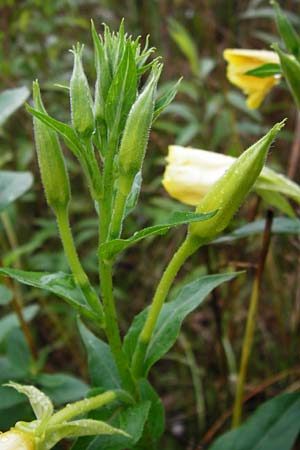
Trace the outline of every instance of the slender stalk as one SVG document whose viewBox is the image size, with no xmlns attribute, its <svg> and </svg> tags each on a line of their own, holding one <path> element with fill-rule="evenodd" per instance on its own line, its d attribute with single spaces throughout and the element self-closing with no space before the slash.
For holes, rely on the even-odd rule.
<svg viewBox="0 0 300 450">
<path fill-rule="evenodd" d="M 22 293 L 20 285 L 15 279 L 12 283 L 14 293 L 14 297 L 12 303 L 13 308 L 17 316 L 23 333 L 29 349 L 33 360 L 37 357 L 37 349 L 29 326 L 24 316 L 23 311 L 23 300 Z M 18 240 L 13 226 L 9 216 L 6 212 L 2 212 L 0 216 L 6 233 L 9 244 L 12 250 L 17 249 L 18 245 Z M 19 256 L 16 259 L 15 266 L 17 269 L 21 268 L 21 264 Z"/>
<path fill-rule="evenodd" d="M 266 221 L 262 246 L 255 278 L 252 289 L 247 319 L 246 328 L 243 344 L 239 374 L 235 398 L 232 426 L 234 428 L 239 427 L 241 420 L 245 381 L 246 381 L 248 365 L 252 349 L 256 323 L 256 313 L 259 300 L 259 296 L 263 273 L 266 259 L 270 243 L 272 222 L 273 220 L 273 213 L 268 210 Z"/>
<path fill-rule="evenodd" d="M 169 292 L 171 286 L 179 270 L 189 256 L 191 255 L 200 247 L 201 243 L 189 236 L 186 239 L 174 255 L 169 264 L 165 270 L 154 295 L 146 321 L 142 330 L 133 356 L 132 367 L 132 372 L 135 377 L 140 377 L 143 373 L 143 366 L 145 355 L 158 319 L 162 307 Z"/>
<path fill-rule="evenodd" d="M 297 172 L 297 165 L 299 168 L 300 160 L 300 112 L 298 109 L 296 119 L 296 124 L 293 143 L 292 146 L 289 160 L 288 171 L 288 177 L 292 179 L 294 179 Z"/>
<path fill-rule="evenodd" d="M 117 393 L 114 391 L 107 391 L 105 393 L 69 404 L 64 408 L 56 413 L 52 416 L 47 424 L 47 428 L 48 427 L 61 423 L 65 422 L 75 417 L 86 413 L 94 409 L 101 407 L 110 403 L 117 398 Z"/>
<path fill-rule="evenodd" d="M 81 264 L 77 253 L 72 234 L 69 221 L 68 211 L 65 209 L 61 209 L 56 212 L 56 216 L 61 238 L 67 259 L 75 280 L 81 289 L 87 301 L 94 312 L 97 312 L 102 323 L 103 317 L 103 313 L 101 304 L 95 292 L 90 284 L 89 280 Z"/>
<path fill-rule="evenodd" d="M 186 355 L 186 361 L 190 369 L 191 374 L 193 383 L 195 398 L 196 407 L 197 413 L 198 424 L 200 432 L 204 432 L 206 425 L 206 410 L 204 392 L 203 386 L 202 377 L 199 373 L 199 369 L 197 365 L 197 362 L 195 357 L 190 343 L 186 337 L 183 333 L 181 333 L 180 340 L 181 343 Z"/>
</svg>

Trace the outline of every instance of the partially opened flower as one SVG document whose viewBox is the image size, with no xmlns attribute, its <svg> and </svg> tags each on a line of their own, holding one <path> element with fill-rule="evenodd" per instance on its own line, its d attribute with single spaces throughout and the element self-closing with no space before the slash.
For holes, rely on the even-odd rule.
<svg viewBox="0 0 300 450">
<path fill-rule="evenodd" d="M 30 434 L 24 432 L 14 428 L 9 431 L 1 434 L 0 435 L 0 450 L 34 450 L 35 446 L 34 441 L 34 437 Z"/>
<path fill-rule="evenodd" d="M 232 49 L 226 49 L 223 54 L 225 59 L 228 63 L 227 70 L 227 76 L 230 81 L 241 89 L 248 97 L 246 102 L 249 108 L 254 109 L 259 107 L 261 103 L 272 87 L 276 85 L 280 79 L 280 74 L 261 77 L 247 75 L 244 73 L 266 64 L 278 64 L 280 63 L 278 55 L 275 52 L 264 50 Z"/>
<path fill-rule="evenodd" d="M 167 163 L 162 183 L 169 194 L 174 198 L 186 204 L 197 206 L 211 187 L 225 172 L 233 163 L 237 159 L 226 155 L 205 150 L 175 146 L 169 146 L 169 153 L 167 159 Z M 259 193 L 263 191 L 269 191 L 273 193 L 286 195 L 300 204 L 300 187 L 295 183 L 286 177 L 266 167 L 264 167 L 258 178 L 254 187 Z"/>
</svg>

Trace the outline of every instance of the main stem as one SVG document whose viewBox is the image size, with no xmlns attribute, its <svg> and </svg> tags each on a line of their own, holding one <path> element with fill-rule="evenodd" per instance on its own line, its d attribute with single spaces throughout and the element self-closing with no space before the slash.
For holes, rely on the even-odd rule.
<svg viewBox="0 0 300 450">
<path fill-rule="evenodd" d="M 61 208 L 56 211 L 56 216 L 61 238 L 67 259 L 75 280 L 81 289 L 87 301 L 94 312 L 98 312 L 102 324 L 103 317 L 103 313 L 101 305 L 99 300 L 95 292 L 89 282 L 89 280 L 81 264 L 77 253 L 72 234 L 69 221 L 69 217 L 67 209 Z"/>
<path fill-rule="evenodd" d="M 127 360 L 122 349 L 122 343 L 119 330 L 115 305 L 113 294 L 112 271 L 111 263 L 104 261 L 100 259 L 99 264 L 99 271 L 103 304 L 105 316 L 105 323 L 106 325 L 105 330 L 110 347 L 115 360 L 122 383 L 125 389 L 135 396 L 137 395 L 137 390 L 131 374 L 129 368 Z"/>
<path fill-rule="evenodd" d="M 201 244 L 199 240 L 188 237 L 179 248 L 173 257 L 165 270 L 156 290 L 146 321 L 140 335 L 133 357 L 132 368 L 132 372 L 135 377 L 141 377 L 143 374 L 143 366 L 145 355 L 161 310 L 173 282 L 179 270 L 189 256 L 195 252 L 199 248 Z"/>
<path fill-rule="evenodd" d="M 118 324 L 117 315 L 113 293 L 112 270 L 112 263 L 99 257 L 99 274 L 102 298 L 105 317 L 105 331 L 123 386 L 136 397 L 138 396 L 136 385 L 130 372 L 128 362 L 122 349 L 122 343 Z M 111 221 L 112 208 L 113 186 L 114 181 L 113 172 L 113 164 L 115 149 L 117 143 L 116 139 L 112 138 L 111 139 L 106 152 L 103 177 L 103 199 L 99 202 L 100 220 L 99 232 L 100 238 L 100 244 L 106 242 L 109 238 L 109 229 Z"/>
</svg>

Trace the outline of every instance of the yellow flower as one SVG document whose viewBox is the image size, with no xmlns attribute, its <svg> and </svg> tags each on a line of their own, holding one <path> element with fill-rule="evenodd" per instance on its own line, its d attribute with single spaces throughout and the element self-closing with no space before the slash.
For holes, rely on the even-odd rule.
<svg viewBox="0 0 300 450">
<path fill-rule="evenodd" d="M 10 431 L 0 434 L 0 450 L 34 450 L 35 446 L 33 436 L 29 434 L 19 430 L 12 428 Z"/>
<path fill-rule="evenodd" d="M 189 205 L 197 206 L 212 186 L 220 178 L 236 159 L 232 157 L 218 153 L 204 150 L 175 146 L 169 146 L 169 153 L 167 159 L 167 164 L 162 182 L 169 195 L 178 200 Z M 261 172 L 254 187 L 259 193 L 263 190 L 284 195 L 292 199 L 300 205 L 300 187 L 295 183 L 286 177 L 274 171 L 267 167 L 264 167 Z"/>
<path fill-rule="evenodd" d="M 169 153 L 166 159 L 168 163 L 164 175 L 162 183 L 169 194 L 174 198 L 186 204 L 197 206 L 210 188 L 224 173 L 230 166 L 234 162 L 234 158 L 224 155 L 199 149 L 187 148 L 179 146 L 169 146 Z"/>
<path fill-rule="evenodd" d="M 279 58 L 276 52 L 264 50 L 229 49 L 224 50 L 224 59 L 228 62 L 227 71 L 227 76 L 230 81 L 241 89 L 248 97 L 246 102 L 248 107 L 252 109 L 258 108 L 264 98 L 274 85 L 275 86 L 278 82 L 281 76 L 269 76 L 264 78 L 247 75 L 244 73 L 262 65 L 271 63 L 274 64 L 280 64 Z"/>
</svg>

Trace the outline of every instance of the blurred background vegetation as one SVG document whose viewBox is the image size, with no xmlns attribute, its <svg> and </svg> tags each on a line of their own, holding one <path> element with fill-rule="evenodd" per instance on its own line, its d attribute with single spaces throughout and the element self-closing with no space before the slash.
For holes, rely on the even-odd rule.
<svg viewBox="0 0 300 450">
<path fill-rule="evenodd" d="M 151 136 L 144 172 L 144 183 L 139 206 L 127 221 L 125 232 L 129 235 L 143 226 L 161 222 L 175 209 L 187 208 L 168 198 L 161 185 L 168 145 L 176 143 L 237 156 L 268 129 L 275 121 L 288 117 L 288 123 L 269 158 L 269 165 L 283 173 L 287 172 L 296 114 L 290 95 L 283 83 L 270 94 L 259 111 L 248 111 L 242 94 L 228 83 L 222 52 L 227 47 L 262 49 L 278 39 L 272 10 L 267 1 L 255 0 L 108 0 L 0 0 L 0 90 L 24 86 L 30 89 L 33 79 L 39 79 L 45 103 L 50 114 L 63 121 L 68 121 L 69 113 L 68 95 L 63 87 L 69 83 L 72 67 L 72 56 L 68 51 L 77 40 L 85 44 L 84 62 L 91 84 L 95 80 L 89 19 L 93 18 L 100 33 L 103 21 L 116 30 L 124 16 L 127 32 L 134 35 L 151 35 L 151 45 L 155 46 L 165 65 L 161 90 L 183 76 L 179 92 L 175 100 L 156 123 Z M 167 431 L 161 446 L 165 449 L 203 449 L 228 426 L 250 292 L 261 248 L 261 234 L 243 239 L 205 248 L 187 263 L 181 273 L 175 289 L 201 274 L 244 269 L 245 274 L 216 290 L 201 309 L 189 317 L 177 344 L 163 361 L 156 365 L 151 377 L 166 407 Z M 11 284 L 1 285 L 0 381 L 5 382 L 19 370 L 19 380 L 40 385 L 59 404 L 81 397 L 87 390 L 86 356 L 75 326 L 76 314 L 59 299 L 37 290 Z M 248 376 L 246 412 L 251 412 L 263 401 L 284 390 L 298 388 L 300 316 L 299 265 L 299 241 L 294 235 L 273 235 L 265 272 L 258 316 L 255 344 Z M 32 270 L 53 272 L 68 269 L 57 234 L 55 221 L 45 202 L 38 172 L 34 147 L 31 117 L 21 107 L 0 129 L 0 169 L 33 172 L 34 182 L 28 193 L 6 211 L 6 219 L 1 216 L 0 228 L 1 264 Z M 134 315 L 148 303 L 165 265 L 185 231 L 177 228 L 166 236 L 148 240 L 126 252 L 119 261 L 115 274 L 116 290 L 122 331 L 126 330 Z M 97 281 L 96 249 L 97 243 L 97 220 L 77 163 L 70 153 L 66 153 L 72 186 L 71 217 L 77 245 L 84 265 L 96 285 Z M 0 408 L 0 428 L 8 427 L 31 413 L 16 393 L 16 397 L 4 398 Z M 24 306 L 35 304 L 39 307 L 31 321 L 27 336 L 6 318 L 18 306 L 10 299 L 17 296 Z M 267 206 L 252 194 L 232 225 L 232 229 L 266 216 Z M 296 28 L 300 28 L 300 5 L 298 1 L 280 1 Z"/>
</svg>

